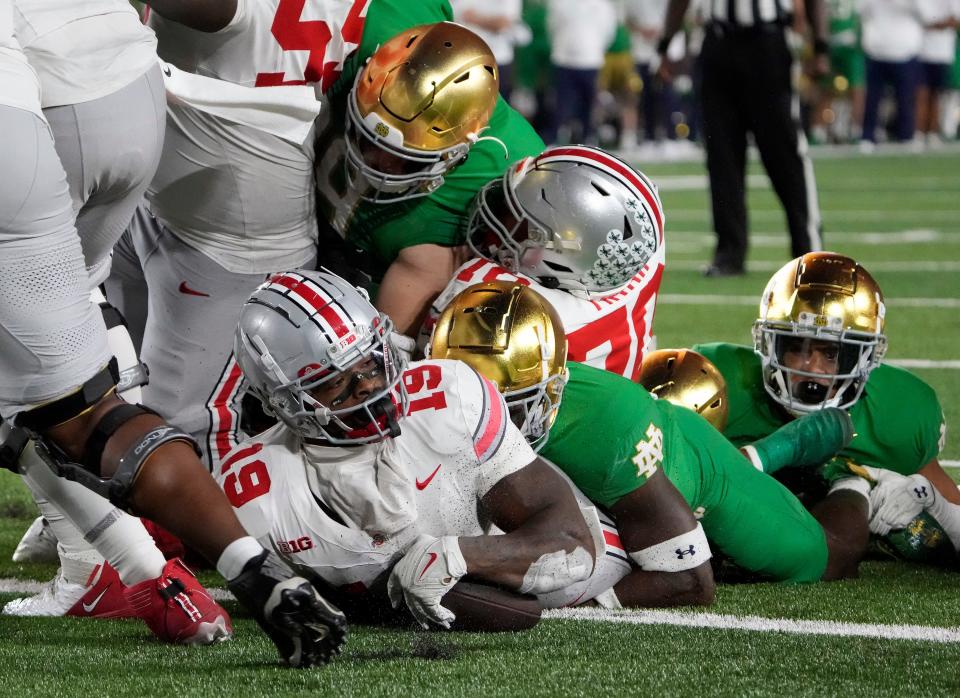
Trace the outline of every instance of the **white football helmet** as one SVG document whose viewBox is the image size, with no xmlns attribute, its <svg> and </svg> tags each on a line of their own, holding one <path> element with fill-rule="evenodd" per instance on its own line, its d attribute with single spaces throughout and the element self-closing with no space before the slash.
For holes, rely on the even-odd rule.
<svg viewBox="0 0 960 698">
<path fill-rule="evenodd" d="M 274 274 L 256 289 L 242 307 L 235 338 L 235 355 L 245 377 L 267 412 L 274 415 L 305 438 L 323 440 L 332 444 L 353 444 L 375 442 L 399 434 L 399 420 L 406 410 L 407 396 L 401 378 L 405 362 L 391 343 L 392 322 L 372 306 L 363 291 L 330 272 L 299 270 Z M 317 388 L 337 379 L 346 370 L 369 362 L 370 368 L 351 378 L 340 395 L 352 392 L 355 380 L 384 375 L 385 385 L 355 406 L 338 409 L 336 398 L 325 406 L 310 393 Z"/>
<path fill-rule="evenodd" d="M 657 190 L 646 176 L 601 149 L 584 146 L 561 146 L 548 148 L 536 157 L 524 158 L 506 171 L 502 178 L 488 183 L 477 195 L 468 224 L 467 243 L 476 254 L 499 263 L 508 269 L 535 278 L 546 287 L 564 289 L 579 295 L 606 294 L 628 283 L 664 244 L 664 214 Z"/>
</svg>

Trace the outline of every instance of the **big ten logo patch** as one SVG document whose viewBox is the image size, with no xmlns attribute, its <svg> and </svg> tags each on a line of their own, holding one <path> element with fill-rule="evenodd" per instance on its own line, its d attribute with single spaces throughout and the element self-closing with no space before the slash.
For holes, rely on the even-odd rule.
<svg viewBox="0 0 960 698">
<path fill-rule="evenodd" d="M 309 536 L 303 536 L 294 540 L 284 541 L 279 541 L 278 548 L 281 553 L 291 554 L 304 552 L 313 548 L 314 544 L 312 540 Z"/>
<path fill-rule="evenodd" d="M 663 440 L 662 431 L 651 421 L 645 433 L 647 439 L 641 439 L 635 444 L 636 454 L 632 459 L 638 470 L 638 477 L 650 478 L 656 471 L 663 459 Z"/>
</svg>

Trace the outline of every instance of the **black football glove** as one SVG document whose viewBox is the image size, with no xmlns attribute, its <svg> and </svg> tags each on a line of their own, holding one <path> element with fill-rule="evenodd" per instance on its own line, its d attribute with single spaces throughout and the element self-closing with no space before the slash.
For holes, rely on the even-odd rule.
<svg viewBox="0 0 960 698">
<path fill-rule="evenodd" d="M 239 576 L 228 582 L 229 589 L 244 606 L 252 612 L 258 623 L 273 641 L 286 664 L 293 667 L 307 667 L 324 664 L 341 651 L 347 637 L 347 624 L 345 616 L 335 607 L 322 598 L 307 580 L 296 575 L 275 553 L 266 551 L 250 562 Z"/>
</svg>

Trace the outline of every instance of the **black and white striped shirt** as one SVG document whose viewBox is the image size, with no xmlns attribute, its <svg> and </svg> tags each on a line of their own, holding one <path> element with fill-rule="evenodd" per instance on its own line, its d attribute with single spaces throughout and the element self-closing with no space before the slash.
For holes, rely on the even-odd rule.
<svg viewBox="0 0 960 698">
<path fill-rule="evenodd" d="M 779 23 L 784 24 L 790 21 L 794 13 L 794 0 L 700 0 L 705 21 L 746 27 L 766 23 Z"/>
</svg>

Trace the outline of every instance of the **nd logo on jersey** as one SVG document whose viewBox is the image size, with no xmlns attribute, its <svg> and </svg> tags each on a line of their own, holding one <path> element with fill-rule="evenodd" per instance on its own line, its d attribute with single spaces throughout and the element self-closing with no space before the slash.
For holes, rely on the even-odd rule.
<svg viewBox="0 0 960 698">
<path fill-rule="evenodd" d="M 631 460 L 638 466 L 638 477 L 649 478 L 655 473 L 663 458 L 663 442 L 662 431 L 651 422 L 646 431 L 647 440 L 640 439 L 635 446 L 637 453 Z"/>
</svg>

